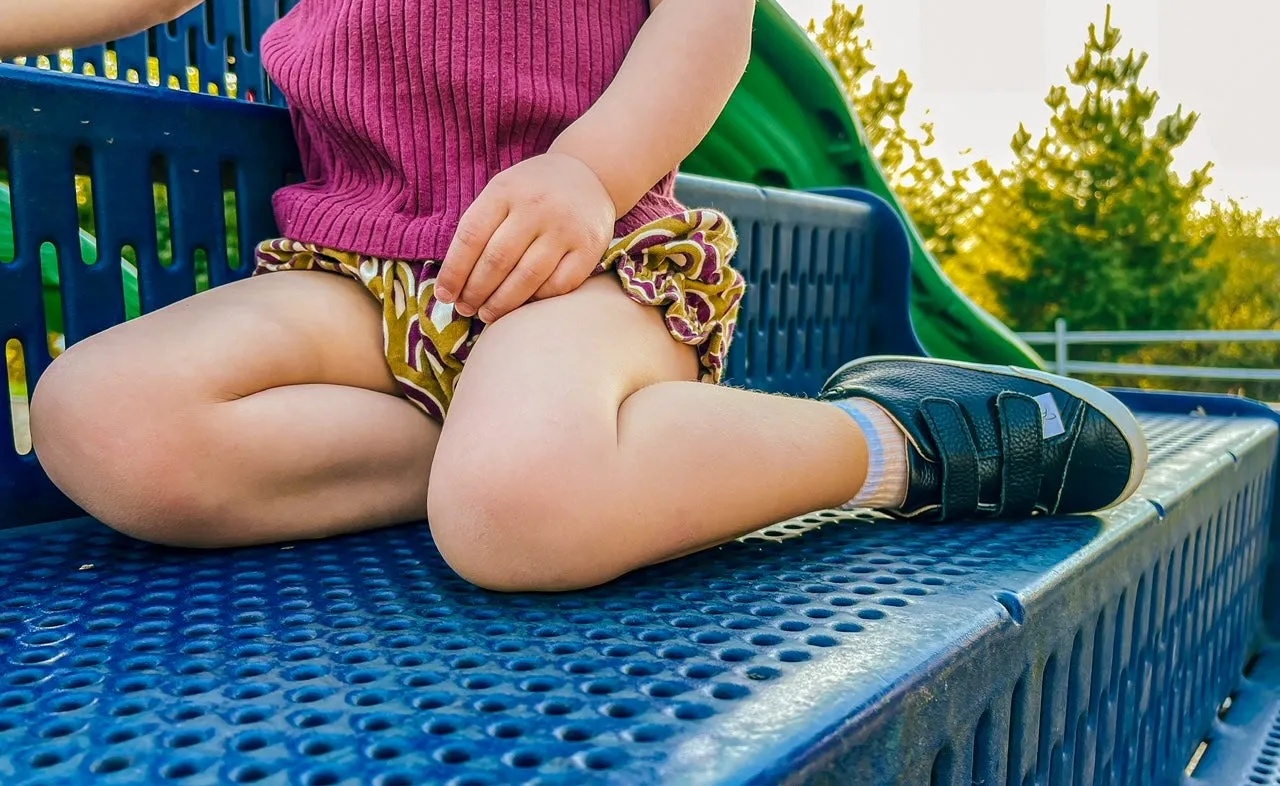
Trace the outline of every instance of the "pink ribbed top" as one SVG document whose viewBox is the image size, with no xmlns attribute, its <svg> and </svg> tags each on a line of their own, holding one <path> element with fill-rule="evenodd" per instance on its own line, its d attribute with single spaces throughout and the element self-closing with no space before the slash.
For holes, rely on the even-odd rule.
<svg viewBox="0 0 1280 786">
<path fill-rule="evenodd" d="M 438 259 L 444 257 L 462 213 L 494 175 L 520 161 L 547 151 L 557 135 L 590 107 L 614 77 L 649 12 L 648 0 L 305 0 L 265 33 L 261 46 L 266 70 L 289 103 L 304 167 L 305 182 L 280 189 L 274 201 L 280 231 L 289 239 L 392 259 Z M 618 235 L 683 209 L 673 196 L 674 173 L 662 179 L 618 225 Z"/>
</svg>

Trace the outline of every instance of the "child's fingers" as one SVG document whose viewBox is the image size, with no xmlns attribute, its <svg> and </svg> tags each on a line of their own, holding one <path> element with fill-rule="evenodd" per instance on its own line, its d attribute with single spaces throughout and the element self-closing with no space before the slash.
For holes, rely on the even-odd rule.
<svg viewBox="0 0 1280 786">
<path fill-rule="evenodd" d="M 479 317 L 483 322 L 490 324 L 528 302 L 539 288 L 556 269 L 562 258 L 563 246 L 544 235 L 532 245 L 512 271 L 479 310 Z"/>
<path fill-rule="evenodd" d="M 509 213 L 509 206 L 506 200 L 486 189 L 463 214 L 442 264 L 435 288 L 435 296 L 441 301 L 447 303 L 454 302 L 466 284 L 470 274 L 494 233 L 503 223 Z"/>
<path fill-rule="evenodd" d="M 474 316 L 503 282 L 512 275 L 536 238 L 536 233 L 516 216 L 509 217 L 494 231 L 471 270 L 457 298 L 455 309 L 458 314 L 465 317 Z"/>
<path fill-rule="evenodd" d="M 577 289 L 592 275 L 599 264 L 599 258 L 587 252 L 578 250 L 565 255 L 555 270 L 539 288 L 534 297 L 540 300 L 567 294 Z"/>
</svg>

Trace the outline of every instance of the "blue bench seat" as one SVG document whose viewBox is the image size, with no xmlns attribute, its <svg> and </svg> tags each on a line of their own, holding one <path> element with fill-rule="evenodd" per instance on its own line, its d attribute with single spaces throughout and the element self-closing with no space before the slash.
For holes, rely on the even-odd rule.
<svg viewBox="0 0 1280 786">
<path fill-rule="evenodd" d="M 768 783 L 789 781 L 863 783 L 1169 783 L 1199 745 L 1250 652 L 1266 545 L 1266 501 L 1277 432 L 1270 421 L 1156 416 L 1143 420 L 1156 448 L 1153 467 L 1141 497 L 1102 517 L 927 527 L 827 511 L 783 523 L 722 548 L 630 576 L 603 588 L 564 595 L 505 595 L 480 591 L 457 578 L 440 560 L 425 523 L 329 540 L 220 552 L 186 552 L 141 545 L 84 519 L 6 530 L 0 541 L 0 783 L 153 783 L 184 774 L 182 783 Z"/>
</svg>

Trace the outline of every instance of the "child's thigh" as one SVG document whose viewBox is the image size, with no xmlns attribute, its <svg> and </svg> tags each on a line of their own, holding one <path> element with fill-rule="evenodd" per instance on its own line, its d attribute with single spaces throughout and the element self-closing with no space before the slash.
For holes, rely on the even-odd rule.
<svg viewBox="0 0 1280 786">
<path fill-rule="evenodd" d="M 323 383 L 359 387 L 389 393 L 398 392 L 384 359 L 380 307 L 357 282 L 335 274 L 316 272 L 279 272 L 218 287 L 80 341 L 55 362 L 38 385 L 34 403 L 38 408 L 41 397 L 123 394 L 138 403 L 182 402 L 183 407 L 244 397 L 263 390 L 297 384 Z"/>
<path fill-rule="evenodd" d="M 75 466 L 96 457 L 163 450 L 179 454 L 199 451 L 202 439 L 222 433 L 214 413 L 219 403 L 241 399 L 263 391 L 297 385 L 324 383 L 394 393 L 398 391 L 384 360 L 380 308 L 358 283 L 330 273 L 280 272 L 222 286 L 99 333 L 72 346 L 53 363 L 37 383 L 31 406 L 31 430 L 35 450 L 51 473 L 61 465 Z"/>
<path fill-rule="evenodd" d="M 213 545 L 342 531 L 421 516 L 436 427 L 398 394 L 384 358 L 381 308 L 359 283 L 330 272 L 279 272 L 220 287 L 95 335 L 69 348 L 41 377 L 32 400 L 31 421 L 34 450 L 51 479 L 71 498 L 102 521 L 136 537 L 168 543 Z M 382 436 L 371 424 L 394 433 Z"/>
</svg>

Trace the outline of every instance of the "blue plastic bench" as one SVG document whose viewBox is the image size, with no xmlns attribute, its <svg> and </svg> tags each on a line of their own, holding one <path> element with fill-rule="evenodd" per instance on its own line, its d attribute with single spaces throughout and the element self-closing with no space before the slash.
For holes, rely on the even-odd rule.
<svg viewBox="0 0 1280 786">
<path fill-rule="evenodd" d="M 1268 579 L 1278 425 L 1269 409 L 1242 400 L 1126 392 L 1153 444 L 1153 464 L 1138 496 L 1104 516 L 926 527 L 824 511 L 591 591 L 549 596 L 493 594 L 468 586 L 442 564 L 425 523 L 330 540 L 221 552 L 191 552 L 140 545 L 83 517 L 5 437 L 0 445 L 0 784 L 138 783 L 393 784 L 545 783 L 1158 784 L 1178 782 L 1192 763 L 1198 784 L 1273 783 L 1280 752 L 1280 656 L 1266 644 L 1277 583 Z M 268 196 L 297 169 L 287 119 L 277 108 L 0 65 L 0 171 L 11 179 L 18 257 L 0 264 L 0 342 L 21 341 L 33 383 L 49 362 L 38 252 L 51 242 L 59 254 L 61 310 L 69 344 L 118 322 L 124 315 L 120 258 L 125 246 L 136 252 L 144 311 L 193 293 L 200 258 L 214 286 L 248 274 L 247 249 L 272 233 Z M 685 198 L 723 208 L 737 220 L 744 244 L 738 261 L 752 285 L 729 373 L 734 383 L 795 394 L 812 393 L 840 362 L 868 352 L 919 352 L 907 314 L 908 253 L 902 226 L 881 201 L 854 189 L 818 196 L 684 178 Z M 167 68 L 189 56 L 216 73 L 201 30 L 216 21 L 213 52 L 221 52 L 237 8 L 224 7 L 120 46 L 122 57 L 171 47 Z M 99 260 L 82 262 L 72 185 L 76 173 L 92 174 Z M 173 265 L 161 265 L 153 197 L 157 180 L 167 189 Z M 224 201 L 234 199 L 239 257 L 229 260 Z M 237 54 L 242 86 L 251 81 L 252 53 Z M 0 406 L 0 435 L 10 432 L 10 410 Z"/>
</svg>

